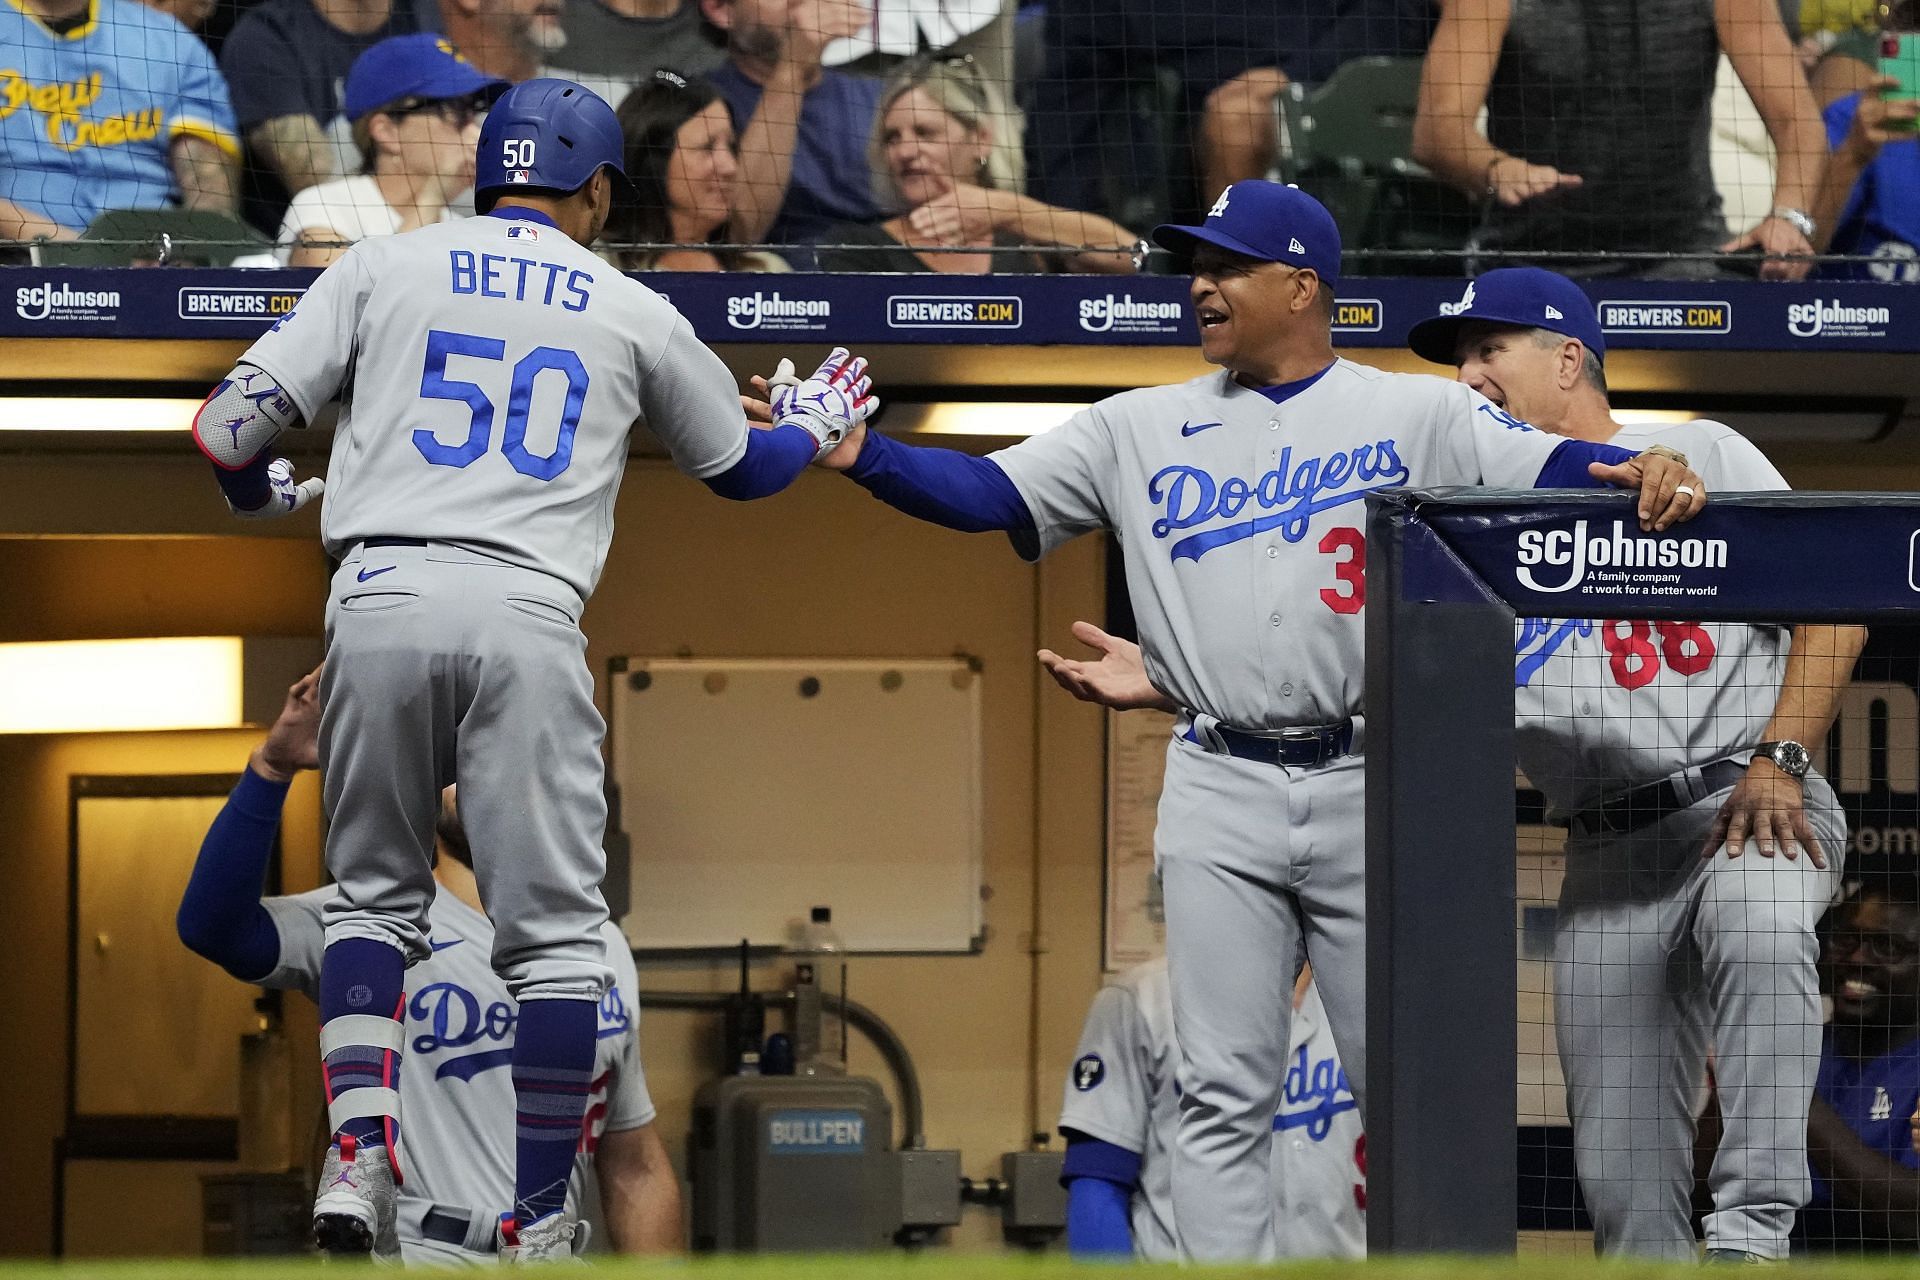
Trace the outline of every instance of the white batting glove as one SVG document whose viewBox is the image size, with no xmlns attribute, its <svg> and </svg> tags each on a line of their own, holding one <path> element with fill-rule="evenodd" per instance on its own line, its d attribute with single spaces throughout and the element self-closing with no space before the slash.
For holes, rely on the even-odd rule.
<svg viewBox="0 0 1920 1280">
<path fill-rule="evenodd" d="M 245 519 L 269 519 L 291 514 L 319 497 L 324 490 L 324 480 L 318 476 L 295 484 L 292 463 L 284 458 L 275 458 L 270 464 L 267 472 L 272 495 L 262 506 L 249 510 L 234 508 L 229 500 L 229 506 L 235 516 Z"/>
<path fill-rule="evenodd" d="M 855 426 L 869 419 L 880 405 L 872 394 L 866 359 L 852 356 L 845 348 L 835 348 L 809 379 L 799 380 L 790 360 L 782 358 L 769 384 L 774 425 L 798 425 L 810 433 L 819 444 L 816 457 L 824 456 L 840 444 Z"/>
</svg>

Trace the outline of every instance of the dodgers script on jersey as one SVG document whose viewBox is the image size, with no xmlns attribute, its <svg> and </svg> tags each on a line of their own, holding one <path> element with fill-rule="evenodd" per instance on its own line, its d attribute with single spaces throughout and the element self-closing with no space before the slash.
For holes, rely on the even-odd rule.
<svg viewBox="0 0 1920 1280">
<path fill-rule="evenodd" d="M 447 1245 L 407 1237 L 427 1203 L 473 1212 L 489 1236 L 499 1213 L 511 1207 L 514 1183 L 514 1098 L 510 1065 L 517 1008 L 490 963 L 495 931 L 485 916 L 443 889 L 431 905 L 433 955 L 407 971 L 405 987 L 406 1068 L 400 1074 L 402 1137 L 401 1235 L 409 1260 L 446 1261 Z M 618 928 L 608 923 L 601 932 L 614 981 L 601 1001 L 591 1094 L 569 1199 L 576 1212 L 597 1214 L 598 1205 L 585 1204 L 592 1154 L 602 1134 L 640 1127 L 656 1118 L 640 1061 L 638 985 L 631 953 Z M 260 985 L 317 994 L 324 942 L 323 906 L 337 891 L 331 886 L 298 895 L 264 900 L 281 938 L 279 964 Z"/>
<path fill-rule="evenodd" d="M 733 376 L 668 302 L 553 228 L 530 219 L 483 216 L 359 242 L 318 278 L 295 308 L 241 358 L 271 373 L 308 422 L 336 395 L 342 403 L 328 468 L 322 528 L 328 551 L 337 556 L 364 539 L 401 536 L 455 544 L 560 578 L 586 598 L 604 566 L 632 424 L 643 418 L 683 471 L 703 480 L 726 470 L 745 454 L 748 432 Z"/>
<path fill-rule="evenodd" d="M 1603 792 L 1620 791 L 1753 747 L 1775 708 L 1791 636 L 1785 627 L 1586 619 L 1523 619 L 1517 623 L 1515 674 L 1518 758 L 1525 774 L 1561 815 L 1595 804 Z M 1789 486 L 1756 447 L 1722 423 L 1703 421 L 1633 426 L 1622 430 L 1608 443 L 1637 452 L 1662 443 L 1683 453 L 1714 492 L 1779 491 Z M 1676 543 L 1689 537 L 1683 526 L 1656 536 Z M 1638 536 L 1629 519 L 1626 536 Z"/>
<path fill-rule="evenodd" d="M 1240 729 L 1261 730 L 1333 723 L 1360 711 L 1364 672 L 1365 494 L 1384 487 L 1482 484 L 1531 488 L 1561 441 L 1514 418 L 1465 386 L 1430 376 L 1386 373 L 1340 359 L 1311 387 L 1278 404 L 1218 371 L 1183 384 L 1127 392 L 1102 401 L 1056 428 L 991 455 L 1017 486 L 1035 520 L 1041 554 L 1083 532 L 1110 527 L 1121 538 L 1142 651 L 1153 683 L 1183 706 Z"/>
<path fill-rule="evenodd" d="M 1147 1261 L 1177 1261 L 1171 1189 L 1172 1150 L 1179 1124 L 1178 1063 L 1167 965 L 1163 958 L 1128 970 L 1102 989 L 1091 1005 L 1065 1091 L 1060 1126 L 1141 1155 L 1140 1183 L 1130 1205 L 1136 1255 Z M 1363 1257 L 1365 1250 L 1363 1135 L 1359 1112 L 1335 1050 L 1317 988 L 1311 986 L 1293 1016 L 1283 1101 L 1274 1121 L 1272 1176 L 1276 1204 L 1275 1227 L 1279 1257 Z"/>
</svg>

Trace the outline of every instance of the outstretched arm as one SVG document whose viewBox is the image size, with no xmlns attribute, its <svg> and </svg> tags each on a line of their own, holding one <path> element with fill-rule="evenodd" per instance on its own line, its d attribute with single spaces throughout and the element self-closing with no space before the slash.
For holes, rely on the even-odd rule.
<svg viewBox="0 0 1920 1280">
<path fill-rule="evenodd" d="M 207 832 L 178 910 L 176 929 L 185 946 L 244 981 L 257 981 L 272 973 L 280 959 L 280 938 L 273 919 L 261 901 L 265 875 L 289 783 L 298 771 L 317 767 L 319 672 L 317 668 L 290 688 L 282 710 L 264 742 L 252 754 L 246 772 Z"/>
<path fill-rule="evenodd" d="M 1178 705 L 1150 683 L 1139 644 L 1111 635 L 1088 622 L 1077 621 L 1070 627 L 1075 639 L 1099 652 L 1099 658 L 1091 661 L 1065 658 L 1049 649 L 1038 650 L 1038 659 L 1055 681 L 1077 699 L 1120 710 L 1155 709 L 1178 713 Z"/>
</svg>

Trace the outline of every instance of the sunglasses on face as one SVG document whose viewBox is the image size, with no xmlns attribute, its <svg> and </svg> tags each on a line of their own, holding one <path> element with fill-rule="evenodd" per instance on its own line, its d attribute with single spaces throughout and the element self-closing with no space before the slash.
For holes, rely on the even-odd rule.
<svg viewBox="0 0 1920 1280">
<path fill-rule="evenodd" d="M 388 109 L 387 113 L 397 119 L 413 115 L 435 115 L 456 129 L 462 129 L 486 112 L 489 103 L 483 95 L 476 94 L 458 98 L 436 99 L 407 98 Z"/>
</svg>

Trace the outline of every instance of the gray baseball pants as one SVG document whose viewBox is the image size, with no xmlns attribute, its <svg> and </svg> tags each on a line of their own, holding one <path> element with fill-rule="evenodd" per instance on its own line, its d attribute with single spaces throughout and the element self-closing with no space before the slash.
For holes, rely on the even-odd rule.
<svg viewBox="0 0 1920 1280">
<path fill-rule="evenodd" d="M 457 780 L 459 813 L 471 846 L 480 894 L 497 931 L 492 963 L 516 999 L 599 998 L 612 979 L 599 930 L 609 916 L 600 889 L 605 872 L 602 720 L 594 705 L 577 592 L 556 577 L 434 542 L 423 546 L 363 546 L 350 552 L 334 576 L 326 618 L 327 648 L 320 747 L 328 828 L 326 858 L 341 891 L 326 907 L 327 942 L 358 936 L 388 941 L 415 962 L 430 954 L 428 908 L 436 889 L 430 868 L 441 789 Z"/>
<path fill-rule="evenodd" d="M 1783 1259 L 1795 1214 L 1811 1193 L 1806 1150 L 1808 1113 L 1822 1048 L 1815 928 L 1838 890 L 1847 837 L 1844 816 L 1828 783 L 1811 773 L 1805 783 L 1806 812 L 1829 862 L 1823 871 L 1806 858 L 1762 857 L 1751 840 L 1740 858 L 1698 856 L 1730 787 L 1631 834 L 1570 835 L 1555 944 L 1555 1003 L 1559 1056 L 1566 1076 L 1580 1182 L 1601 1252 L 1692 1260 L 1697 1250 L 1691 1226 L 1695 1117 L 1706 1079 L 1709 1048 L 1724 1128 L 1709 1179 L 1715 1207 L 1704 1222 L 1707 1245 Z"/>
</svg>

